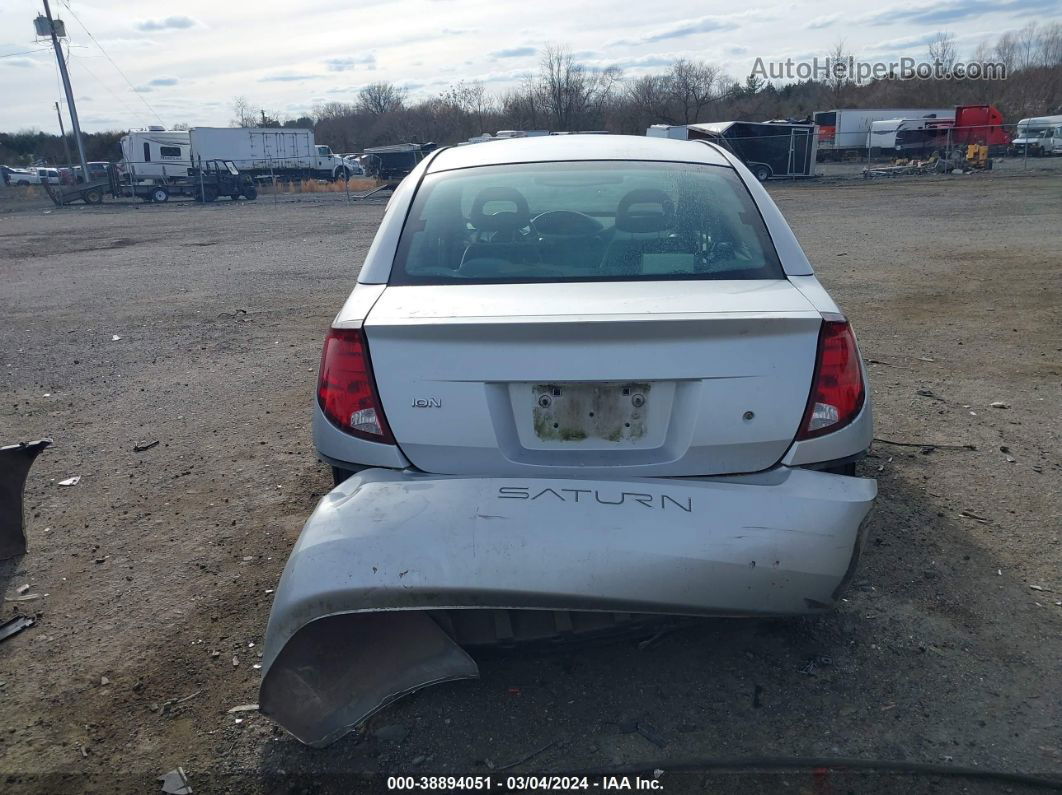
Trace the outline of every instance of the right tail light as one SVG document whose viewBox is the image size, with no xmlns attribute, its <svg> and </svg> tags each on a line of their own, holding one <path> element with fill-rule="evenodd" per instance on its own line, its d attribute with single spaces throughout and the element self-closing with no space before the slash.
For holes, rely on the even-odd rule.
<svg viewBox="0 0 1062 795">
<path fill-rule="evenodd" d="M 855 337 L 847 320 L 841 315 L 826 315 L 820 331 L 814 375 L 808 402 L 797 437 L 797 441 L 814 438 L 843 428 L 857 416 L 865 401 L 865 389 Z"/>
</svg>

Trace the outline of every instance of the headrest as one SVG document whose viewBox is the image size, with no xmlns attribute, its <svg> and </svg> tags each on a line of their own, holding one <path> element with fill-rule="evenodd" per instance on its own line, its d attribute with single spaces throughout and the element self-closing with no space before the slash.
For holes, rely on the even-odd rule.
<svg viewBox="0 0 1062 795">
<path fill-rule="evenodd" d="M 617 208 L 615 226 L 618 231 L 634 233 L 645 233 L 660 232 L 672 228 L 674 224 L 674 204 L 664 191 L 653 189 L 637 189 L 630 192 L 622 198 Z"/>
<path fill-rule="evenodd" d="M 530 212 L 528 202 L 522 194 L 514 189 L 505 187 L 490 187 L 479 192 L 472 204 L 470 222 L 476 230 L 493 232 L 506 231 L 514 231 L 528 226 L 530 222 Z M 507 208 L 493 213 L 484 213 L 487 204 L 510 205 L 512 209 Z"/>
</svg>

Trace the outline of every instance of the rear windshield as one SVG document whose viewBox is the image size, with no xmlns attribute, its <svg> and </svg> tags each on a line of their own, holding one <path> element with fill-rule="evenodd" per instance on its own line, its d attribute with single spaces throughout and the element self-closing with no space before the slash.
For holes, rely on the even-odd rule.
<svg viewBox="0 0 1062 795">
<path fill-rule="evenodd" d="M 761 217 L 744 185 L 732 169 L 720 166 L 658 162 L 576 161 L 486 166 L 427 175 L 415 197 L 401 237 L 390 281 L 398 285 L 528 282 L 705 279 L 781 279 L 784 274 Z"/>
</svg>

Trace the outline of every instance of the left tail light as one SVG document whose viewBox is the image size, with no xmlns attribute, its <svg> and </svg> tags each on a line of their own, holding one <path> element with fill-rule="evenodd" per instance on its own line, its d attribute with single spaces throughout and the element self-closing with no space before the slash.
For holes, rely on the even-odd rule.
<svg viewBox="0 0 1062 795">
<path fill-rule="evenodd" d="M 367 344 L 361 329 L 333 329 L 326 336 L 322 352 L 317 391 L 319 405 L 328 419 L 344 431 L 354 436 L 376 442 L 394 444 L 394 439 L 385 418 L 373 375 Z"/>
<path fill-rule="evenodd" d="M 826 315 L 820 331 L 815 370 L 808 402 L 797 437 L 797 441 L 813 438 L 841 429 L 855 419 L 862 407 L 865 399 L 865 389 L 855 337 L 847 320 L 841 315 Z"/>
</svg>

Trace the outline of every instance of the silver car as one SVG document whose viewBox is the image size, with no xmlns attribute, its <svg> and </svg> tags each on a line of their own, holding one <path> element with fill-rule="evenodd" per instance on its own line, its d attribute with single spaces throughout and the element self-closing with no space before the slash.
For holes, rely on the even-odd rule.
<svg viewBox="0 0 1062 795">
<path fill-rule="evenodd" d="M 402 182 L 391 200 L 353 291 L 333 322 L 324 344 L 313 423 L 317 451 L 335 472 L 336 486 L 321 502 L 301 533 L 276 592 L 262 664 L 261 709 L 307 744 L 325 745 L 386 703 L 420 686 L 477 674 L 466 646 L 555 640 L 628 627 L 661 615 L 714 616 L 794 615 L 828 610 L 854 569 L 877 483 L 855 476 L 854 463 L 872 442 L 872 419 L 866 376 L 850 325 L 819 282 L 791 230 L 767 193 L 732 154 L 707 142 L 588 135 L 516 139 L 435 151 Z"/>
</svg>

